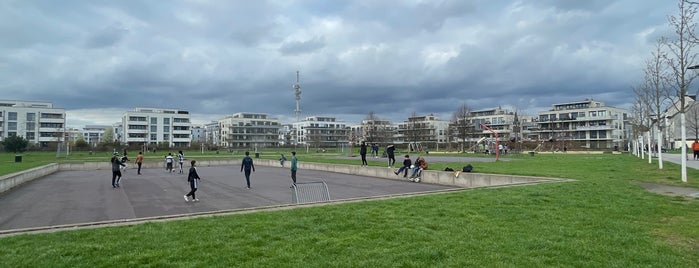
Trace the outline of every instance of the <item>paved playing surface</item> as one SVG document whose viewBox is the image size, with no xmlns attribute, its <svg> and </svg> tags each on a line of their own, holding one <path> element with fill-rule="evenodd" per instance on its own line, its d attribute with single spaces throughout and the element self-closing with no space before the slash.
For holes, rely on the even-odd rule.
<svg viewBox="0 0 699 268">
<path fill-rule="evenodd" d="M 0 217 L 0 230 L 6 230 L 138 218 L 257 207 L 292 203 L 290 172 L 288 168 L 274 167 L 259 167 L 251 177 L 252 190 L 246 189 L 244 174 L 240 172 L 240 166 L 198 167 L 202 179 L 197 195 L 201 202 L 185 202 L 182 196 L 190 190 L 185 174 L 167 173 L 161 169 L 142 169 L 143 175 L 137 175 L 134 169 L 127 170 L 122 179 L 121 188 L 115 189 L 111 188 L 111 170 L 75 171 L 63 171 L 33 181 L 0 195 L 1 212 Z M 298 170 L 298 182 L 326 180 L 332 200 L 448 189 L 453 188 L 443 186 L 308 170 Z"/>
</svg>

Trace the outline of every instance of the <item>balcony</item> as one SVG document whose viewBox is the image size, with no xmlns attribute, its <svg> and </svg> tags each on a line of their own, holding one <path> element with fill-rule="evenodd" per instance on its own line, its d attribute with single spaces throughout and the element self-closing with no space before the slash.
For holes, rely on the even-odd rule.
<svg viewBox="0 0 699 268">
<path fill-rule="evenodd" d="M 614 128 L 611 126 L 605 125 L 603 126 L 579 126 L 575 128 L 575 130 L 579 131 L 583 131 L 600 130 L 610 130 Z"/>
</svg>

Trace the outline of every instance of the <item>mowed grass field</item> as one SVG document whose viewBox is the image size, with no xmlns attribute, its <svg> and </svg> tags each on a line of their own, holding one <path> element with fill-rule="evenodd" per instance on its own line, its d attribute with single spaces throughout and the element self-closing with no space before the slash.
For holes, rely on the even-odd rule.
<svg viewBox="0 0 699 268">
<path fill-rule="evenodd" d="M 512 187 L 473 189 L 450 193 L 236 215 L 211 217 L 127 226 L 21 235 L 0 238 L 0 267 L 100 267 L 123 266 L 165 267 L 516 267 L 699 267 L 699 200 L 690 198 L 665 196 L 651 193 L 639 186 L 637 182 L 651 182 L 699 188 L 699 170 L 688 169 L 689 183 L 679 183 L 679 166 L 668 162 L 662 171 L 656 165 L 629 155 L 591 155 L 557 154 L 556 155 L 516 156 L 514 160 L 491 163 L 473 163 L 476 172 L 545 176 L 576 179 L 571 182 Z M 299 153 L 299 160 L 355 164 L 360 162 L 319 154 Z M 0 171 L 5 172 L 14 156 L 2 154 Z M 465 163 L 431 163 L 430 169 L 440 170 L 447 166 L 457 167 Z M 188 157 L 241 157 L 242 153 L 231 155 L 203 155 L 187 152 Z M 264 152 L 262 158 L 276 159 L 279 152 Z M 370 163 L 382 167 L 383 160 Z M 161 156 L 153 156 L 152 161 L 161 161 Z M 60 161 L 81 161 L 71 157 Z M 106 161 L 104 155 L 96 161 Z M 33 159 L 29 153 L 24 159 Z"/>
</svg>

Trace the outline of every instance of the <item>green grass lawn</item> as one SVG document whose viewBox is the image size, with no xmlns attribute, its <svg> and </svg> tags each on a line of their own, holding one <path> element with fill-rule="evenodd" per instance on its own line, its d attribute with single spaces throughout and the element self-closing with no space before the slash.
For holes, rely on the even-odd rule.
<svg viewBox="0 0 699 268">
<path fill-rule="evenodd" d="M 687 185 L 679 182 L 679 166 L 668 162 L 663 170 L 631 155 L 539 155 L 494 163 L 473 163 L 476 172 L 514 174 L 571 178 L 574 182 L 541 184 L 532 186 L 476 189 L 450 193 L 277 211 L 115 227 L 16 236 L 0 238 L 0 267 L 96 267 L 115 266 L 180 267 L 495 267 L 699 267 L 699 201 L 695 199 L 655 195 L 636 185 L 640 181 L 699 187 L 699 171 L 689 169 Z M 359 164 L 355 161 L 299 152 L 300 161 L 320 161 Z M 437 170 L 464 163 L 434 163 L 429 166 Z M 279 158 L 274 151 L 261 157 Z M 4 171 L 6 159 L 0 155 Z M 371 164 L 383 165 L 383 161 Z"/>
</svg>

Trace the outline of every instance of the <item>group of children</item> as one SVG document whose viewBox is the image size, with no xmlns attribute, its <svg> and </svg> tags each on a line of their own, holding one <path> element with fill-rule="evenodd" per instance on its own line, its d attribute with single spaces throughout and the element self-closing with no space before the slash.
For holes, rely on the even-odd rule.
<svg viewBox="0 0 699 268">
<path fill-rule="evenodd" d="M 410 178 L 411 182 L 416 180 L 414 179 L 420 177 L 422 171 L 427 169 L 428 167 L 427 161 L 421 156 L 417 157 L 414 164 L 412 162 L 409 155 L 405 155 L 403 162 L 403 166 L 393 173 L 399 175 L 400 173 L 404 173 L 403 177 L 407 177 L 408 170 L 412 170 Z"/>
</svg>

